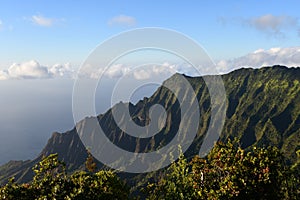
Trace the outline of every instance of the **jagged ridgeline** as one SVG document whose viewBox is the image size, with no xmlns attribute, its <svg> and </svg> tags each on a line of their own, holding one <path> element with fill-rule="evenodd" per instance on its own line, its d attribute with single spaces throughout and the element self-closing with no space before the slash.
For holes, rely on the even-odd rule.
<svg viewBox="0 0 300 200">
<path fill-rule="evenodd" d="M 248 148 L 254 145 L 261 146 L 267 146 L 271 145 L 276 146 L 281 149 L 284 154 L 288 159 L 288 163 L 292 163 L 296 161 L 296 156 L 295 152 L 300 149 L 300 68 L 287 68 L 283 66 L 275 66 L 258 69 L 239 69 L 228 74 L 222 75 L 227 95 L 227 107 L 226 118 L 223 130 L 220 139 L 224 141 L 229 138 L 238 137 L 243 148 Z M 135 105 L 129 104 L 131 116 L 133 120 L 136 124 L 143 125 L 149 123 L 149 108 L 155 104 L 160 104 L 168 111 L 168 115 L 166 119 L 166 124 L 160 133 L 150 138 L 137 138 L 128 135 L 118 128 L 113 118 L 111 109 L 97 117 L 102 128 L 113 143 L 128 151 L 135 152 L 146 152 L 153 151 L 165 145 L 173 138 L 177 131 L 181 116 L 180 105 L 173 94 L 167 88 L 159 87 L 157 91 L 150 97 L 140 101 Z M 38 157 L 31 161 L 12 161 L 0 167 L 0 183 L 6 182 L 9 177 L 14 176 L 18 182 L 25 182 L 31 179 L 33 175 L 31 168 L 36 163 L 44 156 L 53 153 L 58 153 L 60 159 L 65 161 L 70 172 L 79 169 L 83 169 L 85 161 L 88 155 L 86 150 L 74 129 L 61 134 L 54 133 Z M 198 154 L 210 121 L 211 109 L 211 104 L 208 89 L 202 77 L 184 77 L 190 82 L 196 93 L 199 102 L 200 110 L 200 119 L 199 130 L 194 141 L 186 153 L 187 157 Z M 119 114 L 122 115 L 121 110 L 125 103 L 119 103 L 112 108 L 120 111 Z M 89 117 L 79 122 L 83 126 L 88 122 Z M 178 74 L 169 78 L 175 80 Z M 101 168 L 102 163 L 98 163 Z"/>
</svg>

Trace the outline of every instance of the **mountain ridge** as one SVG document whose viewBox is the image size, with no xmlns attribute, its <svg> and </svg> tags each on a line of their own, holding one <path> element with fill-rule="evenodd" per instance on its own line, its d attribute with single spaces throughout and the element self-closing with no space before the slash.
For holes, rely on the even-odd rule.
<svg viewBox="0 0 300 200">
<path fill-rule="evenodd" d="M 229 138 L 238 137 L 243 148 L 248 148 L 253 145 L 262 146 L 274 145 L 281 149 L 291 164 L 296 159 L 295 153 L 300 147 L 300 68 L 288 68 L 284 66 L 277 65 L 270 67 L 266 67 L 258 69 L 246 68 L 242 68 L 221 76 L 225 85 L 227 96 L 227 108 L 225 124 L 220 139 L 224 141 Z M 144 152 L 155 151 L 169 142 L 173 137 L 178 127 L 171 126 L 180 123 L 179 118 L 180 108 L 176 99 L 167 89 L 161 86 L 149 98 L 145 98 L 139 101 L 135 104 L 129 103 L 123 103 L 117 104 L 106 112 L 97 116 L 97 119 L 104 130 L 108 138 L 119 147 L 132 152 Z M 54 132 L 37 158 L 33 160 L 21 161 L 11 161 L 0 167 L 0 184 L 5 183 L 9 177 L 15 176 L 17 182 L 24 182 L 29 181 L 33 174 L 31 170 L 34 164 L 46 156 L 52 153 L 58 153 L 60 159 L 66 162 L 69 171 L 84 169 L 84 164 L 88 154 L 86 149 L 80 139 L 75 128 L 71 130 L 61 133 Z M 129 109 L 133 121 L 139 125 L 143 126 L 149 123 L 149 108 L 155 104 L 159 104 L 166 108 L 170 113 L 167 118 L 165 127 L 158 135 L 145 139 L 136 138 L 129 136 L 117 127 L 111 113 L 113 109 L 119 108 L 125 104 L 129 104 Z M 200 113 L 201 117 L 200 124 L 200 128 L 194 141 L 186 153 L 188 157 L 197 154 L 202 143 L 210 121 L 211 108 L 211 104 L 208 90 L 202 77 L 192 77 L 184 75 L 196 92 L 200 107 Z M 166 80 L 173 80 L 181 74 L 175 74 Z M 98 167 L 103 167 L 102 163 L 98 162 Z M 84 123 L 85 119 L 78 123 Z"/>
</svg>

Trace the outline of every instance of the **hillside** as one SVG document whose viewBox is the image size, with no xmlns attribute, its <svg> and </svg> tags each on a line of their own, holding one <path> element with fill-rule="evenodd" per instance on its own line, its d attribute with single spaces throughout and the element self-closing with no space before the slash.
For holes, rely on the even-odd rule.
<svg viewBox="0 0 300 200">
<path fill-rule="evenodd" d="M 288 159 L 289 163 L 295 162 L 296 156 L 295 152 L 300 149 L 300 68 L 287 68 L 283 66 L 274 66 L 257 69 L 239 69 L 228 74 L 222 75 L 226 91 L 227 99 L 227 108 L 225 124 L 220 139 L 224 141 L 229 138 L 238 137 L 243 148 L 247 148 L 254 145 L 261 146 L 267 146 L 271 145 L 276 146 L 281 150 Z M 156 135 L 150 138 L 138 138 L 128 135 L 119 129 L 113 119 L 112 114 L 112 109 L 116 109 L 122 117 L 122 109 L 125 103 L 119 103 L 105 113 L 98 116 L 97 119 L 110 140 L 121 148 L 133 152 L 146 152 L 153 151 L 167 144 L 174 136 L 178 128 L 180 121 L 180 107 L 174 96 L 168 89 L 161 87 L 150 97 L 143 99 L 135 105 L 129 103 L 131 116 L 135 123 L 142 125 L 147 124 L 149 119 L 149 108 L 155 104 L 161 104 L 169 113 L 166 120 L 166 126 Z M 67 165 L 69 171 L 83 168 L 87 153 L 75 129 L 62 133 L 54 133 L 38 157 L 31 161 L 11 161 L 0 167 L 0 184 L 6 182 L 9 177 L 14 176 L 18 182 L 27 182 L 32 176 L 31 167 L 40 160 L 44 155 L 48 155 L 52 153 L 58 153 L 60 157 Z M 190 77 L 184 76 L 192 85 L 199 101 L 200 111 L 200 128 L 194 141 L 186 153 L 187 157 L 197 154 L 203 141 L 204 136 L 210 121 L 211 111 L 209 92 L 202 77 Z M 172 81 L 176 82 L 176 77 L 180 74 L 174 74 L 168 81 Z M 83 126 L 88 122 L 89 118 L 87 118 L 78 123 Z M 98 163 L 100 168 L 102 163 Z"/>
</svg>

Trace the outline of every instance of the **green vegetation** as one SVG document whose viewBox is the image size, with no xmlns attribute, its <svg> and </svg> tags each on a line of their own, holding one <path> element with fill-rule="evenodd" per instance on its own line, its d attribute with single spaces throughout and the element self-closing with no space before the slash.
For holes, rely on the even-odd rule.
<svg viewBox="0 0 300 200">
<path fill-rule="evenodd" d="M 179 160 L 171 164 L 167 169 L 163 170 L 162 174 L 157 182 L 148 183 L 141 191 L 146 194 L 145 198 L 150 199 L 299 199 L 300 196 L 299 167 L 300 156 L 297 163 L 290 167 L 285 164 L 283 156 L 277 147 L 259 148 L 253 147 L 250 152 L 243 150 L 236 142 L 238 141 L 225 143 L 218 142 L 213 149 L 206 158 L 193 157 L 189 162 L 182 153 Z M 51 154 L 33 168 L 35 175 L 32 181 L 28 183 L 20 184 L 15 183 L 13 178 L 4 186 L 0 190 L 0 199 L 36 200 L 61 199 L 67 200 L 76 199 L 130 199 L 129 187 L 115 174 L 111 171 L 101 171 L 95 172 L 95 164 L 91 156 L 87 157 L 86 168 L 90 172 L 78 171 L 70 175 L 66 175 L 64 163 L 58 160 L 57 154 Z M 300 152 L 297 152 L 299 157 Z"/>
<path fill-rule="evenodd" d="M 31 182 L 23 184 L 16 184 L 13 178 L 4 186 L 0 190 L 0 199 L 15 200 L 30 200 L 37 199 L 35 200 L 62 199 L 66 200 L 77 199 L 84 199 L 88 200 L 101 199 L 128 199 L 129 195 L 129 189 L 112 171 L 101 171 L 94 173 L 90 173 L 82 171 L 76 172 L 69 176 L 66 175 L 64 163 L 58 160 L 57 154 L 52 154 L 45 158 L 33 168 L 35 175 Z"/>
<path fill-rule="evenodd" d="M 179 160 L 172 164 L 169 168 L 145 174 L 119 174 L 131 187 L 131 196 L 138 194 L 149 199 L 163 198 L 168 199 L 292 199 L 299 199 L 300 145 L 300 68 L 288 68 L 281 66 L 274 66 L 257 69 L 240 69 L 222 76 L 226 90 L 228 103 L 225 123 L 220 138 L 225 144 L 219 143 L 204 160 L 193 156 L 198 154 L 210 122 L 211 112 L 210 97 L 208 89 L 202 77 L 185 77 L 191 84 L 194 89 L 198 99 L 200 108 L 200 119 L 199 130 L 191 146 Z M 115 198 L 127 198 L 130 192 L 117 175 L 110 171 L 96 171 L 105 167 L 93 158 L 82 143 L 75 128 L 64 133 L 54 133 L 38 157 L 34 160 L 22 161 L 11 161 L 0 167 L 1 199 L 96 199 L 101 197 L 108 199 Z M 161 104 L 167 112 L 166 125 L 159 133 L 150 138 L 144 138 L 132 137 L 118 128 L 110 110 L 98 116 L 98 121 L 110 140 L 116 145 L 125 150 L 142 153 L 155 151 L 171 141 L 178 130 L 181 116 L 180 105 L 174 94 L 162 85 L 151 97 L 143 99 L 135 105 L 129 103 L 131 116 L 136 124 L 145 125 L 149 119 L 149 110 L 153 104 Z M 179 73 L 166 80 L 178 85 L 178 89 L 183 91 L 178 80 Z M 48 156 L 56 153 L 60 156 L 49 157 L 45 162 L 42 155 Z M 79 122 L 83 127 L 86 123 L 88 118 Z M 14 181 L 7 183 L 8 177 L 15 177 Z M 235 142 L 225 142 L 235 137 Z M 121 103 L 113 108 L 125 106 Z M 145 197 L 141 195 L 141 190 L 145 192 Z M 36 164 L 35 173 L 31 170 Z M 64 160 L 65 165 L 58 160 Z M 55 164 L 45 165 L 50 162 Z"/>
<path fill-rule="evenodd" d="M 262 148 L 253 147 L 249 153 L 242 149 L 234 142 L 229 141 L 227 144 L 218 143 L 210 153 L 207 158 L 203 159 L 196 156 L 190 162 L 182 155 L 179 160 L 170 166 L 158 183 L 149 183 L 146 190 L 149 199 L 241 199 L 299 199 L 300 195 L 299 185 L 299 173 L 285 165 L 283 156 L 276 147 Z"/>
<path fill-rule="evenodd" d="M 239 69 L 228 74 L 222 75 L 227 95 L 227 110 L 225 122 L 222 132 L 219 139 L 224 142 L 231 138 L 237 137 L 243 149 L 249 150 L 254 146 L 260 147 L 271 146 L 276 146 L 284 155 L 288 159 L 287 163 L 293 165 L 297 160 L 296 153 L 300 148 L 300 68 L 288 68 L 281 66 L 275 66 L 258 69 Z M 132 152 L 138 152 L 142 153 L 155 151 L 169 143 L 177 132 L 179 127 L 181 115 L 180 105 L 175 96 L 166 88 L 162 86 L 150 97 L 145 98 L 134 105 L 129 103 L 131 116 L 134 122 L 142 126 L 146 124 L 149 120 L 149 110 L 153 104 L 159 104 L 163 106 L 167 112 L 166 124 L 159 133 L 150 138 L 146 138 L 132 137 L 120 129 L 115 122 L 111 112 L 111 109 L 97 117 L 101 126 L 111 141 L 117 146 L 125 150 Z M 22 161 L 12 161 L 0 167 L 0 185 L 7 183 L 8 178 L 14 176 L 17 183 L 29 182 L 34 176 L 31 169 L 34 165 L 41 161 L 43 155 L 47 156 L 54 153 L 58 153 L 60 159 L 66 163 L 66 168 L 68 173 L 84 169 L 85 164 L 88 154 L 85 147 L 82 143 L 75 128 L 64 133 L 54 133 L 38 157 L 34 160 Z M 184 77 L 190 82 L 198 98 L 200 110 L 199 130 L 191 147 L 185 154 L 188 158 L 198 154 L 202 143 L 210 123 L 211 113 L 210 97 L 208 89 L 202 77 L 188 77 Z M 185 92 L 180 86 L 179 78 L 180 74 L 176 74 L 165 81 L 170 82 L 174 84 L 178 84 L 178 90 Z M 138 175 L 132 179 L 137 183 L 133 184 L 138 186 L 141 181 L 137 176 L 142 177 Z M 87 118 L 78 123 L 84 126 L 89 118 Z M 98 169 L 103 169 L 103 165 L 96 161 Z M 122 103 L 116 105 L 113 109 L 122 108 Z M 126 118 L 121 109 L 120 110 L 120 118 Z M 186 105 L 190 104 L 188 97 Z"/>
</svg>

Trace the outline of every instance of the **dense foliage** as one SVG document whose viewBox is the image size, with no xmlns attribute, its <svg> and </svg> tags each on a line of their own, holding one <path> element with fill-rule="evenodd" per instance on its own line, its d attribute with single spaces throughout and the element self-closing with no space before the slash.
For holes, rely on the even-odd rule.
<svg viewBox="0 0 300 200">
<path fill-rule="evenodd" d="M 89 200 L 100 199 L 128 199 L 129 195 L 129 190 L 123 182 L 111 171 L 100 171 L 95 173 L 83 172 L 85 171 L 76 172 L 70 176 L 67 176 L 65 169 L 64 163 L 63 163 L 57 159 L 57 154 L 53 154 L 44 159 L 37 165 L 33 169 L 36 174 L 32 182 L 25 184 L 16 184 L 12 178 L 10 182 L 0 189 L 0 199 L 17 200 L 31 200 L 35 199 L 39 200 L 58 199 L 64 200 L 79 199 Z"/>
<path fill-rule="evenodd" d="M 254 147 L 246 151 L 241 148 L 236 141 L 225 143 L 218 142 L 206 158 L 195 157 L 189 161 L 181 154 L 180 158 L 164 171 L 158 182 L 149 183 L 143 190 L 147 199 L 299 199 L 300 191 L 299 192 L 300 151 L 297 151 L 298 157 L 298 162 L 291 166 L 287 166 L 281 153 L 276 147 L 260 148 Z M 44 159 L 33 168 L 35 175 L 31 182 L 24 184 L 16 184 L 13 179 L 0 189 L 0 199 L 17 200 L 30 200 L 35 199 L 39 200 L 58 199 L 64 200 L 79 199 L 129 199 L 130 195 L 129 188 L 111 171 L 100 171 L 96 172 L 96 166 L 90 153 L 86 163 L 86 168 L 89 172 L 79 171 L 67 176 L 64 163 L 58 160 L 57 154 L 52 154 Z"/>
<path fill-rule="evenodd" d="M 182 155 L 177 162 L 172 164 L 158 183 L 149 183 L 147 189 L 148 199 L 299 199 L 299 170 L 298 166 L 293 169 L 288 168 L 284 163 L 282 155 L 277 148 L 273 147 L 265 148 L 259 148 L 253 147 L 251 151 L 246 152 L 233 142 L 229 142 L 226 144 L 218 143 L 205 160 L 195 156 L 190 163 Z"/>
</svg>

